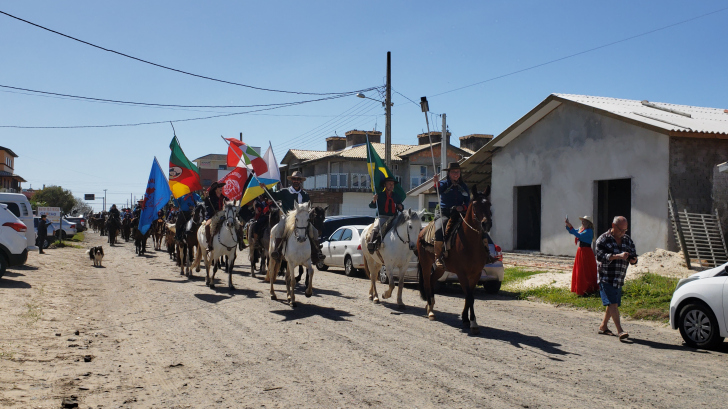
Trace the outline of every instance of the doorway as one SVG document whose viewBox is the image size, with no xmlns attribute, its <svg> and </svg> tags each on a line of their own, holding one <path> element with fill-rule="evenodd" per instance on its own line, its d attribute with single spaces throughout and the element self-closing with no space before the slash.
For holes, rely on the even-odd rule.
<svg viewBox="0 0 728 409">
<path fill-rule="evenodd" d="M 631 179 L 615 179 L 609 180 L 595 181 L 597 194 L 596 207 L 596 220 L 597 236 L 607 231 L 611 226 L 612 221 L 615 216 L 623 216 L 627 218 L 630 230 L 626 234 L 630 234 L 632 220 L 631 217 Z"/>
<path fill-rule="evenodd" d="M 532 186 L 523 186 L 515 187 L 516 203 L 516 249 L 521 250 L 531 250 L 540 251 L 541 221 L 541 185 L 534 185 Z"/>
</svg>

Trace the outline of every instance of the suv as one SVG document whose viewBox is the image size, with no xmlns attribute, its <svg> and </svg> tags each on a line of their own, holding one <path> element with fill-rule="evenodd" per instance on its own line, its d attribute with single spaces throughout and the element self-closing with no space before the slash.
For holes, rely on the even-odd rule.
<svg viewBox="0 0 728 409">
<path fill-rule="evenodd" d="M 25 264 L 28 256 L 27 239 L 25 234 L 27 230 L 26 225 L 11 212 L 6 204 L 0 204 L 0 278 L 4 275 L 7 267 L 16 266 Z"/>
<path fill-rule="evenodd" d="M 72 217 L 65 217 L 64 219 L 70 223 L 75 224 L 77 233 L 78 232 L 82 232 L 86 230 L 87 230 L 86 223 L 86 219 L 83 217 L 70 216 Z"/>
<path fill-rule="evenodd" d="M 26 237 L 27 241 L 28 250 L 35 250 L 39 249 L 35 245 L 36 237 L 33 230 L 29 228 L 33 222 L 33 213 L 30 203 L 25 195 L 18 193 L 0 193 L 0 204 L 7 204 L 7 209 L 25 224 L 28 228 L 24 233 Z"/>
</svg>

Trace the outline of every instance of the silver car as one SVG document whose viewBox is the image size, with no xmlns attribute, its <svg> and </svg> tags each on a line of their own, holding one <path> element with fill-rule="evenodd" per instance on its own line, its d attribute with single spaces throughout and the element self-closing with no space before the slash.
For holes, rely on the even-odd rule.
<svg viewBox="0 0 728 409">
<path fill-rule="evenodd" d="M 367 226 L 361 225 L 349 225 L 340 227 L 326 240 L 322 242 L 322 251 L 325 256 L 325 263 L 318 263 L 316 267 L 320 270 L 325 271 L 330 267 L 338 267 L 344 268 L 346 276 L 355 276 L 360 270 L 364 268 L 362 251 L 360 243 L 360 235 Z"/>
</svg>

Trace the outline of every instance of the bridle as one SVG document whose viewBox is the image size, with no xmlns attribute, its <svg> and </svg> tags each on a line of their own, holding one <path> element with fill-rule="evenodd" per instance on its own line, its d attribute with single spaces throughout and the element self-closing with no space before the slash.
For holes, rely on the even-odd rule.
<svg viewBox="0 0 728 409">
<path fill-rule="evenodd" d="M 295 219 L 294 222 L 294 235 L 296 238 L 297 242 L 301 243 L 305 242 L 308 238 L 308 234 L 307 236 L 306 231 L 307 230 L 310 224 L 310 216 L 307 220 L 306 225 L 302 227 L 297 225 Z M 300 236 L 299 231 L 299 230 L 303 230 L 304 231 L 303 236 Z"/>
<path fill-rule="evenodd" d="M 217 235 L 218 243 L 229 251 L 232 251 L 238 244 L 238 239 L 236 229 L 234 229 L 235 223 L 236 221 L 234 209 L 235 208 L 225 209 L 225 216 L 221 222 L 225 222 L 224 228 L 228 229 L 231 233 L 234 243 L 232 246 L 228 246 L 221 241 L 221 237 L 222 227 Z M 232 213 L 232 215 L 229 214 Z"/>
</svg>

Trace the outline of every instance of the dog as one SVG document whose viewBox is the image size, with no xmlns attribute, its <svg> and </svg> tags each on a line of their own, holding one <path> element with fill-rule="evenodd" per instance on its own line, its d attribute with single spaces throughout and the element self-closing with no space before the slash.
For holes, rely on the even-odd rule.
<svg viewBox="0 0 728 409">
<path fill-rule="evenodd" d="M 93 262 L 94 263 L 94 267 L 101 267 L 102 265 L 102 260 L 104 256 L 104 252 L 102 246 L 96 246 L 98 247 L 93 247 L 88 250 L 87 250 L 86 254 L 88 254 L 90 258 Z"/>
</svg>

